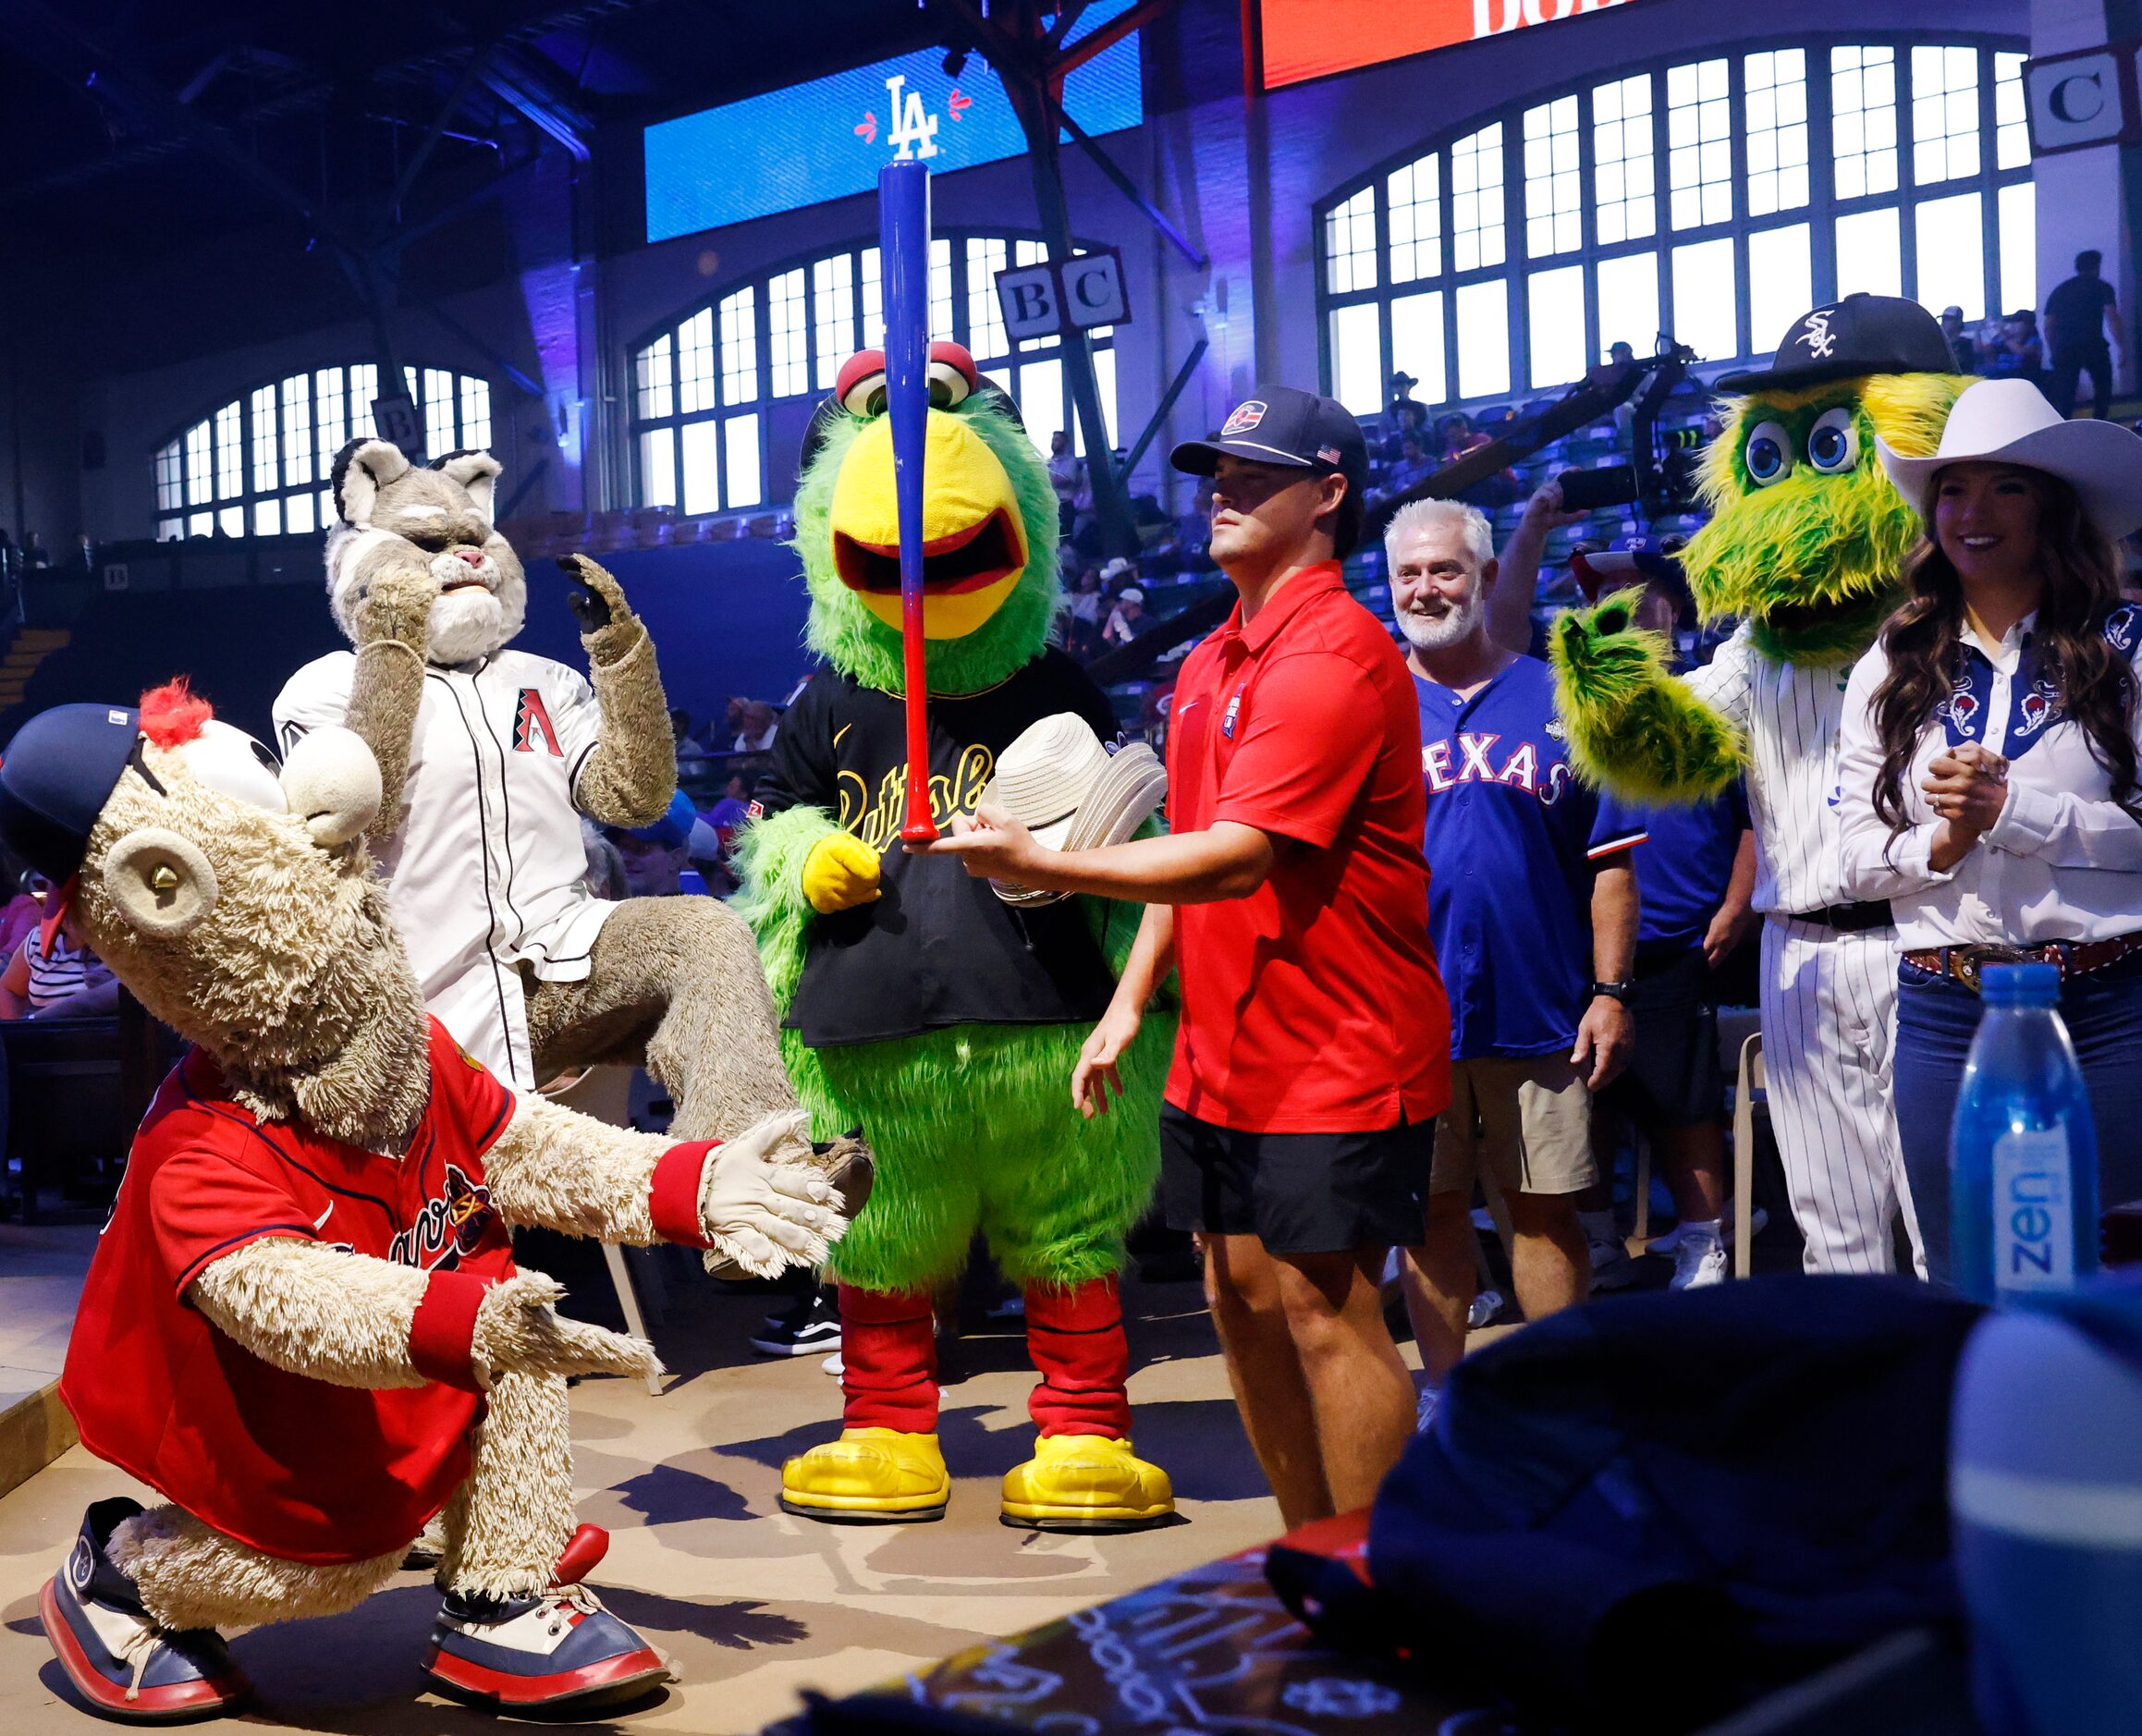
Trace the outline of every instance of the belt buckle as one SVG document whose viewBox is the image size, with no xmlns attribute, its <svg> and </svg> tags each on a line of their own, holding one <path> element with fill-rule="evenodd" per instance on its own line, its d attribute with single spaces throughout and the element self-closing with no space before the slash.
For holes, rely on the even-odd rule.
<svg viewBox="0 0 2142 1736">
<path fill-rule="evenodd" d="M 1982 992 L 1980 972 L 1987 964 L 2001 965 L 2029 962 L 2034 955 L 2027 949 L 1994 945 L 1957 949 L 1952 956 L 1952 974 L 1975 995 Z"/>
</svg>

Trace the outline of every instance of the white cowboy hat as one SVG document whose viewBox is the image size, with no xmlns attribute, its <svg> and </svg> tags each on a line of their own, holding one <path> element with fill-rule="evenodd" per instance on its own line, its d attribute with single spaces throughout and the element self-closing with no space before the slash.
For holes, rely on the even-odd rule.
<svg viewBox="0 0 2142 1736">
<path fill-rule="evenodd" d="M 1965 388 L 1951 409 L 1937 452 L 1931 457 L 1903 457 L 1877 435 L 1876 449 L 1893 484 L 1930 520 L 1933 481 L 1943 467 L 1965 460 L 2004 463 L 2046 471 L 2072 484 L 2091 523 L 2115 541 L 2142 527 L 2142 436 L 2120 423 L 2097 420 L 2064 421 L 2036 386 L 2024 380 L 1987 380 Z"/>
<path fill-rule="evenodd" d="M 999 754 L 996 773 L 983 794 L 982 802 L 1006 810 L 1047 848 L 1083 850 L 1125 841 L 1159 805 L 1166 793 L 1166 773 L 1154 751 L 1144 742 L 1130 743 L 1111 755 L 1087 723 L 1074 712 L 1049 715 L 1031 726 Z M 1009 904 L 1052 903 L 1065 895 L 992 881 L 993 889 Z"/>
</svg>

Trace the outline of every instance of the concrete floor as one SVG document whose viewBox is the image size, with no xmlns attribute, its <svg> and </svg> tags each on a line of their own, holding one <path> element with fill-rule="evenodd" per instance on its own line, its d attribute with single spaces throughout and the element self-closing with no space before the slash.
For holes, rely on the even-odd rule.
<svg viewBox="0 0 2142 1736">
<path fill-rule="evenodd" d="M 754 1361 L 744 1342 L 767 1306 L 762 1298 L 717 1295 L 689 1278 L 670 1290 L 667 1318 L 653 1335 L 677 1373 L 661 1397 L 616 1379 L 583 1382 L 573 1405 L 581 1518 L 610 1528 L 610 1555 L 593 1577 L 611 1607 L 673 1656 L 681 1681 L 658 1704 L 583 1728 L 745 1733 L 795 1709 L 800 1689 L 854 1690 L 990 1637 L 1018 1631 L 1270 1537 L 1279 1521 L 1241 1433 L 1196 1285 L 1135 1288 L 1131 1294 L 1138 1449 L 1170 1470 L 1187 1524 L 1125 1537 L 1052 1536 L 1001 1527 L 997 1519 L 998 1479 L 1031 1450 L 1021 1341 L 1006 1331 L 966 1338 L 954 1352 L 966 1376 L 947 1391 L 941 1432 L 956 1480 L 950 1514 L 936 1525 L 826 1527 L 781 1514 L 776 1501 L 781 1460 L 836 1432 L 839 1392 L 814 1358 Z M 436 1595 L 412 1574 L 343 1618 L 249 1632 L 233 1647 L 259 1691 L 247 1722 L 291 1730 L 437 1735 L 497 1729 L 495 1718 L 423 1693 L 417 1665 Z M 76 1447 L 0 1502 L 0 1727 L 12 1736 L 93 1728 L 71 1701 L 36 1620 L 37 1590 L 61 1562 L 88 1502 L 137 1486 Z"/>
</svg>

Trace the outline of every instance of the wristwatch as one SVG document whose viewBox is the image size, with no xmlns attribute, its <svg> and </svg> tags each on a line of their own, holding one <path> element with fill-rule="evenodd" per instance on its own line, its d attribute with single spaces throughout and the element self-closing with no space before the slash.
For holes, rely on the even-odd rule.
<svg viewBox="0 0 2142 1736">
<path fill-rule="evenodd" d="M 1610 982 L 1594 981 L 1588 986 L 1588 996 L 1595 997 L 1604 996 L 1627 1006 L 1634 985 L 1630 979 Z"/>
</svg>

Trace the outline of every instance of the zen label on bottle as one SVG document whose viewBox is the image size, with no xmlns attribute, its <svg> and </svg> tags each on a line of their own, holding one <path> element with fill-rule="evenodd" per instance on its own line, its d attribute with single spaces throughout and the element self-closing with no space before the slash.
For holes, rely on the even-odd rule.
<svg viewBox="0 0 2142 1736">
<path fill-rule="evenodd" d="M 2067 1135 L 2062 1129 L 2010 1131 L 1994 1143 L 1991 1166 L 1994 1222 L 1994 1279 L 1997 1290 L 2012 1291 L 2066 1290 L 2075 1284 L 2070 1155 Z"/>
</svg>

